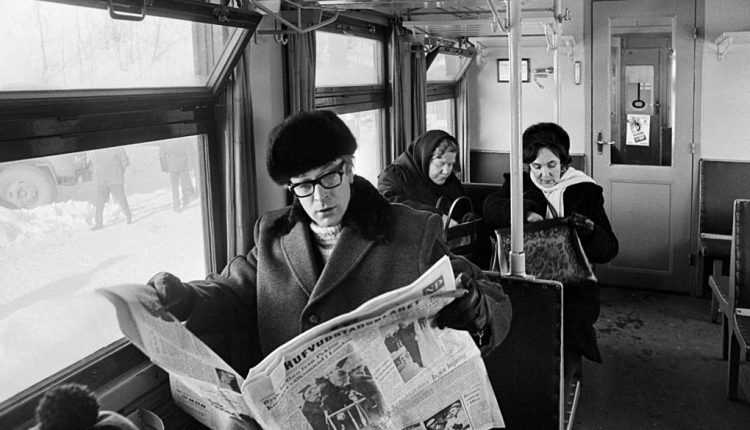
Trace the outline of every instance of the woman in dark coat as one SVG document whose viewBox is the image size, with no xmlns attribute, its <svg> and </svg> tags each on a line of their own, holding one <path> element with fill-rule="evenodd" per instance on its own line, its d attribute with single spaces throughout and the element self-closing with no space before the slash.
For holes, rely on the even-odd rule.
<svg viewBox="0 0 750 430">
<path fill-rule="evenodd" d="M 447 215 L 447 207 L 437 208 L 437 202 L 442 197 L 446 197 L 449 206 L 452 201 L 465 194 L 462 184 L 453 172 L 460 171 L 458 156 L 458 146 L 455 139 L 449 134 L 441 130 L 430 130 L 421 135 L 391 164 L 378 176 L 378 190 L 390 203 L 402 203 L 415 209 L 428 211 L 442 215 Z"/>
<path fill-rule="evenodd" d="M 570 166 L 569 136 L 559 125 L 552 123 L 539 123 L 528 128 L 523 135 L 523 162 L 529 165 L 529 171 L 523 175 L 523 205 L 524 217 L 527 222 L 570 216 L 573 220 L 586 255 L 591 263 L 605 263 L 611 261 L 618 253 L 618 243 L 604 209 L 602 190 L 590 177 Z M 566 285 L 565 296 L 565 321 L 566 369 L 572 373 L 578 370 L 581 354 L 594 361 L 602 363 L 593 325 L 598 318 L 600 307 L 598 286 L 592 282 L 574 285 Z M 510 185 L 508 181 L 497 191 L 489 195 L 484 201 L 483 216 L 491 229 L 510 227 Z"/>
</svg>

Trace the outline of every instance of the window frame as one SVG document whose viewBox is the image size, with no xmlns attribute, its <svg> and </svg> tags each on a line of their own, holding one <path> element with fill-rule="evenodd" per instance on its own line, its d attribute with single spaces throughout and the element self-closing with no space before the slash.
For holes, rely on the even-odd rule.
<svg viewBox="0 0 750 430">
<path fill-rule="evenodd" d="M 127 97 L 115 96 L 92 98 L 31 98 L 12 109 L 11 102 L 0 101 L 0 127 L 10 130 L 0 141 L 0 161 L 10 161 L 147 142 L 155 140 L 204 134 L 202 165 L 215 169 L 220 168 L 219 157 L 211 154 L 219 145 L 209 145 L 214 127 L 213 97 L 206 91 L 184 93 L 180 91 L 156 91 L 158 95 L 152 94 L 131 100 Z M 26 428 L 33 424 L 35 409 L 44 392 L 55 386 L 66 383 L 83 383 L 99 395 L 103 407 L 116 410 L 123 408 L 134 409 L 148 402 L 148 394 L 156 390 L 170 392 L 166 373 L 150 362 L 136 347 L 123 337 L 36 383 L 0 403 L 0 421 L 11 428 Z M 225 209 L 208 196 L 203 208 L 205 222 L 206 254 L 209 270 L 217 271 L 217 256 L 222 246 L 212 232 Z M 204 175 L 207 181 L 201 185 L 206 196 L 218 191 L 219 181 L 212 182 L 209 175 Z M 108 393 L 111 400 L 105 402 L 101 396 Z M 34 127 L 41 123 L 46 127 Z M 39 134 L 40 129 L 47 133 Z"/>
<path fill-rule="evenodd" d="M 210 74 L 205 86 L 188 87 L 150 88 L 92 89 L 27 91 L 0 91 L 0 102 L 34 99 L 65 98 L 80 98 L 117 96 L 126 97 L 136 97 L 160 94 L 168 95 L 176 93 L 190 93 L 207 89 L 214 97 L 220 94 L 228 82 L 227 78 L 235 67 L 263 16 L 258 13 L 221 5 L 200 2 L 192 0 L 161 0 L 158 5 L 146 5 L 146 15 L 237 28 L 226 44 L 227 49 L 222 52 L 219 59 Z M 107 9 L 110 2 L 98 0 L 37 0 L 52 3 L 67 4 L 73 6 L 101 9 Z M 120 3 L 129 0 L 119 0 Z"/>
<path fill-rule="evenodd" d="M 315 109 L 320 110 L 324 109 L 332 111 L 337 114 L 345 114 L 373 110 L 381 110 L 381 130 L 382 142 L 379 163 L 383 169 L 391 145 L 390 126 L 390 117 L 389 113 L 392 99 L 388 79 L 389 74 L 388 35 L 388 28 L 380 23 L 361 21 L 348 17 L 341 16 L 333 25 L 324 27 L 315 31 L 320 32 L 335 33 L 377 40 L 382 44 L 382 71 L 383 83 L 378 85 L 315 87 Z"/>
</svg>

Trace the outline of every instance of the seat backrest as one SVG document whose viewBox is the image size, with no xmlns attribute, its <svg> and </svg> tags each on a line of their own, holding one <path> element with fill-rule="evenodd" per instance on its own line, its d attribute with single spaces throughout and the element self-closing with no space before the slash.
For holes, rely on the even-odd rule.
<svg viewBox="0 0 750 430">
<path fill-rule="evenodd" d="M 561 369 L 563 339 L 562 334 L 562 310 L 563 286 L 559 282 L 523 279 L 516 277 L 504 276 L 496 272 L 485 272 L 490 279 L 501 284 L 513 306 L 513 316 L 509 332 L 503 342 L 484 359 L 490 380 L 508 429 L 558 429 L 564 419 L 563 385 L 564 379 Z"/>
<path fill-rule="evenodd" d="M 470 173 L 469 182 L 495 184 L 499 185 L 503 184 L 503 174 L 510 171 L 510 153 L 501 151 L 472 149 L 469 155 Z M 580 171 L 587 172 L 587 163 L 585 154 L 570 154 L 571 158 L 571 166 Z"/>
<path fill-rule="evenodd" d="M 483 218 L 478 218 L 468 222 L 458 224 L 452 227 L 447 228 L 445 232 L 445 237 L 449 248 L 454 254 L 463 256 L 472 261 L 477 252 L 477 248 L 483 223 Z"/>
<path fill-rule="evenodd" d="M 732 229 L 733 203 L 735 199 L 750 199 L 750 183 L 747 179 L 750 174 L 750 162 L 719 161 L 701 159 L 699 168 L 700 172 L 699 221 L 699 233 L 731 235 Z"/>
<path fill-rule="evenodd" d="M 464 256 L 479 267 L 485 269 L 489 268 L 490 255 L 492 251 L 488 239 L 489 235 L 482 217 L 477 217 L 465 222 L 461 222 L 466 214 L 470 212 L 476 215 L 472 201 L 468 196 L 460 196 L 449 204 L 444 226 L 444 238 L 449 248 L 454 254 Z M 438 199 L 438 207 L 445 207 L 445 198 Z M 453 226 L 450 225 L 453 220 Z"/>
<path fill-rule="evenodd" d="M 730 280 L 729 303 L 738 308 L 750 310 L 750 199 L 738 199 L 734 201 L 732 243 L 730 262 Z"/>
<path fill-rule="evenodd" d="M 496 184 L 478 183 L 464 183 L 463 185 L 465 194 L 472 201 L 473 207 L 478 210 L 482 210 L 484 202 L 488 195 L 500 189 L 500 186 Z"/>
</svg>

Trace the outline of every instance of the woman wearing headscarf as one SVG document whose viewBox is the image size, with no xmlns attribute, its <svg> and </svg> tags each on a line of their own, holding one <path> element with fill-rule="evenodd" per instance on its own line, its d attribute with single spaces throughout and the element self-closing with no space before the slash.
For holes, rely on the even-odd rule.
<svg viewBox="0 0 750 430">
<path fill-rule="evenodd" d="M 589 261 L 593 263 L 608 263 L 618 254 L 618 242 L 605 212 L 602 188 L 588 175 L 570 166 L 571 160 L 569 153 L 570 142 L 567 132 L 556 123 L 538 123 L 527 128 L 523 135 L 523 161 L 529 168 L 523 177 L 523 202 L 524 219 L 529 222 L 555 218 L 570 217 L 575 226 L 583 248 Z M 598 286 L 594 282 L 577 285 L 569 285 L 565 292 L 565 341 L 566 367 L 569 372 L 576 372 L 580 367 L 581 355 L 601 364 L 601 358 L 593 325 L 599 317 L 600 307 Z M 509 180 L 497 191 L 489 195 L 484 201 L 483 216 L 490 229 L 510 227 L 510 185 Z"/>
<path fill-rule="evenodd" d="M 415 209 L 428 211 L 442 215 L 445 219 L 450 202 L 461 196 L 465 195 L 463 187 L 455 172 L 460 170 L 458 154 L 458 145 L 454 137 L 441 130 L 429 130 L 416 138 L 402 154 L 378 176 L 378 190 L 390 203 L 402 203 Z M 443 197 L 448 201 L 447 207 L 437 207 L 438 200 Z M 463 219 L 475 216 L 466 214 Z"/>
</svg>

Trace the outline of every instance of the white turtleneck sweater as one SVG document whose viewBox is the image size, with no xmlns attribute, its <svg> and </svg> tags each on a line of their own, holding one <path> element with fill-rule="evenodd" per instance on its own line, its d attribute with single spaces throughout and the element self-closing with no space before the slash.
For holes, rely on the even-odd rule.
<svg viewBox="0 0 750 430">
<path fill-rule="evenodd" d="M 311 221 L 310 226 L 315 244 L 323 259 L 323 263 L 326 264 L 341 233 L 342 228 L 340 224 L 335 226 L 325 227 L 320 226 Z"/>
</svg>

